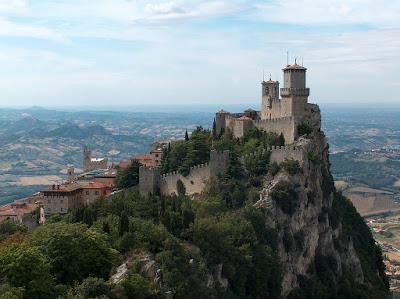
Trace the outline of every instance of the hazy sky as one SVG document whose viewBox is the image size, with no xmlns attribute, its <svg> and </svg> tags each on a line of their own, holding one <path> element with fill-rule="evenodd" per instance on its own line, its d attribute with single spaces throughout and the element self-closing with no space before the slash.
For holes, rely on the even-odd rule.
<svg viewBox="0 0 400 299">
<path fill-rule="evenodd" d="M 259 101 L 262 71 L 281 81 L 281 69 L 286 63 L 286 52 L 288 49 L 292 62 L 296 56 L 308 69 L 308 85 L 311 89 L 311 101 L 320 103 L 335 102 L 400 102 L 400 1 L 352 0 L 337 0 L 211 1 L 47 0 L 0 0 L 0 106 L 31 105 L 57 106 L 76 105 L 112 105 L 218 103 L 253 103 Z"/>
</svg>

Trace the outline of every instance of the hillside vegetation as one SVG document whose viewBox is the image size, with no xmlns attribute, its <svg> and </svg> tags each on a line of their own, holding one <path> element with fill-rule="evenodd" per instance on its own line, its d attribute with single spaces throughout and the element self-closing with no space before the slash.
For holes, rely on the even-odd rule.
<svg viewBox="0 0 400 299">
<path fill-rule="evenodd" d="M 175 196 L 161 196 L 156 194 L 146 200 L 136 193 L 122 194 L 106 199 L 100 199 L 93 204 L 73 211 L 62 218 L 55 215 L 44 225 L 29 233 L 22 227 L 6 221 L 0 225 L 0 298 L 164 298 L 170 296 L 174 298 L 281 298 L 282 270 L 277 252 L 277 237 L 280 228 L 273 228 L 267 224 L 263 209 L 253 206 L 259 199 L 265 177 L 282 172 L 292 175 L 301 174 L 299 163 L 289 160 L 279 165 L 269 163 L 269 152 L 261 150 L 273 145 L 280 145 L 284 142 L 280 136 L 250 129 L 241 139 L 235 139 L 227 132 L 222 136 L 214 136 L 212 132 L 199 128 L 186 140 L 173 143 L 167 151 L 162 163 L 163 171 L 177 170 L 184 173 L 191 165 L 206 162 L 211 148 L 231 150 L 231 163 L 227 172 L 208 182 L 205 192 L 194 200 L 185 195 L 185 188 L 178 188 L 180 194 Z M 344 226 L 343 238 L 352 238 L 366 277 L 365 283 L 355 283 L 350 273 L 338 278 L 336 274 L 336 266 L 329 257 L 321 257 L 315 260 L 309 276 L 300 278 L 301 284 L 288 297 L 293 298 L 376 298 L 387 291 L 381 254 L 364 222 L 347 200 L 337 193 L 332 210 L 320 212 L 328 214 L 332 226 Z M 289 185 L 275 188 L 274 200 L 280 201 L 280 209 L 285 213 L 292 213 L 298 208 L 296 203 L 297 197 Z M 333 191 L 333 183 L 328 171 L 324 184 L 326 193 Z M 126 270 L 119 280 L 113 275 L 122 263 L 126 263 Z M 255 152 L 260 153 L 245 159 L 244 164 L 239 161 L 239 156 Z M 301 236 L 297 236 L 288 246 L 298 246 L 301 242 Z"/>
</svg>

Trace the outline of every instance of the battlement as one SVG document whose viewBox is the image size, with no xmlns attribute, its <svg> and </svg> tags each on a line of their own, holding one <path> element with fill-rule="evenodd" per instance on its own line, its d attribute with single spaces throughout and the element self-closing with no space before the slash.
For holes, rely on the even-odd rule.
<svg viewBox="0 0 400 299">
<path fill-rule="evenodd" d="M 201 193 L 205 185 L 206 181 L 210 179 L 210 177 L 214 177 L 223 172 L 228 168 L 230 160 L 229 157 L 229 150 L 222 151 L 212 150 L 210 152 L 210 160 L 209 162 L 196 165 L 190 167 L 188 176 L 184 176 L 177 171 L 173 171 L 165 174 L 160 174 L 160 168 L 148 168 L 143 166 L 139 168 L 139 190 L 142 196 L 148 196 L 149 194 L 153 194 L 157 191 L 164 195 L 177 194 L 176 184 L 178 180 L 182 181 L 185 186 L 187 194 Z"/>
<path fill-rule="evenodd" d="M 271 153 L 270 159 L 270 163 L 271 163 L 275 162 L 280 163 L 287 159 L 293 159 L 302 162 L 304 158 L 304 154 L 305 150 L 303 147 L 299 146 L 274 146 L 266 148 L 260 151 L 256 151 L 252 153 L 245 155 L 240 158 L 243 163 L 245 159 L 253 157 L 258 155 L 259 154 L 263 154 L 267 152 Z"/>
</svg>

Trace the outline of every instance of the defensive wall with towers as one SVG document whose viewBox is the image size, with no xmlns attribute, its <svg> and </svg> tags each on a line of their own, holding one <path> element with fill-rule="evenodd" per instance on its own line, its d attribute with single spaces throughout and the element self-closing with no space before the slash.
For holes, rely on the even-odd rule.
<svg viewBox="0 0 400 299">
<path fill-rule="evenodd" d="M 228 150 L 221 152 L 213 150 L 210 153 L 210 162 L 191 167 L 188 175 L 184 176 L 176 171 L 165 174 L 161 174 L 159 168 L 154 168 L 140 167 L 139 172 L 139 191 L 142 196 L 159 193 L 163 195 L 169 195 L 178 194 L 177 187 L 177 183 L 179 180 L 185 185 L 186 195 L 201 194 L 206 184 L 212 177 L 216 177 L 227 170 L 229 166 L 230 159 Z M 270 163 L 275 162 L 279 164 L 287 159 L 291 159 L 299 161 L 300 163 L 304 161 L 306 152 L 304 146 L 273 146 L 263 150 L 265 152 L 270 152 Z M 239 158 L 244 165 L 246 158 L 259 154 L 259 151 Z"/>
<path fill-rule="evenodd" d="M 164 195 L 178 194 L 177 189 L 177 183 L 180 179 L 184 185 L 188 195 L 202 192 L 206 183 L 211 177 L 215 177 L 227 170 L 229 166 L 229 152 L 228 150 L 220 152 L 213 149 L 210 153 L 210 158 L 209 162 L 191 167 L 188 175 L 184 176 L 176 171 L 165 174 L 160 174 L 160 168 L 152 168 L 140 167 L 139 172 L 139 190 L 142 196 L 146 196 L 157 193 Z"/>
</svg>

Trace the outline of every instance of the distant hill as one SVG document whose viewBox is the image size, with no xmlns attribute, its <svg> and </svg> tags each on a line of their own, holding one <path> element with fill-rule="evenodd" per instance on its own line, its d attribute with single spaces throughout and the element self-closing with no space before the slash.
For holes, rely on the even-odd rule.
<svg viewBox="0 0 400 299">
<path fill-rule="evenodd" d="M 83 139 L 90 138 L 94 136 L 98 136 L 111 135 L 103 126 L 99 125 L 94 125 L 82 127 L 74 124 L 65 124 L 47 133 L 45 137 L 58 137 L 62 138 Z"/>
<path fill-rule="evenodd" d="M 19 120 L 14 123 L 9 127 L 8 132 L 15 134 L 28 132 L 34 129 L 43 129 L 47 126 L 46 122 L 44 122 L 34 117 L 30 116 L 26 116 Z"/>
</svg>

